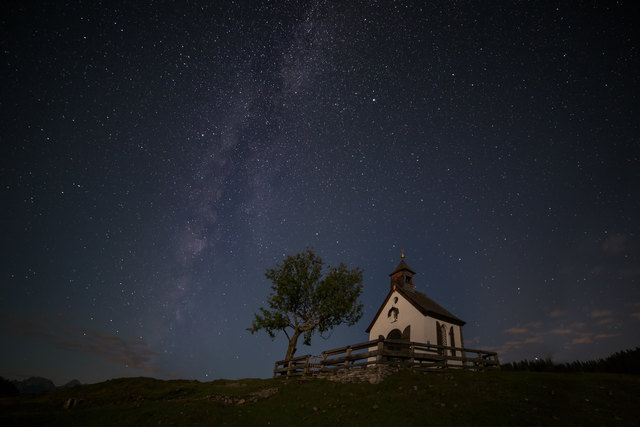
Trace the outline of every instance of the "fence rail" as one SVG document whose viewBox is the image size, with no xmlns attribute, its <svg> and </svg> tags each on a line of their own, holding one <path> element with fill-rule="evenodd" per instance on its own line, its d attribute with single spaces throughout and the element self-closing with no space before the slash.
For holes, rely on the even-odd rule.
<svg viewBox="0 0 640 427">
<path fill-rule="evenodd" d="M 398 365 L 422 370 L 459 369 L 481 370 L 495 368 L 499 368 L 499 360 L 496 352 L 492 352 L 467 348 L 379 338 L 375 340 L 324 351 L 321 356 L 305 355 L 290 359 L 275 362 L 274 371 L 274 377 L 281 376 L 300 376 L 354 369 L 361 369 L 376 365 Z"/>
</svg>

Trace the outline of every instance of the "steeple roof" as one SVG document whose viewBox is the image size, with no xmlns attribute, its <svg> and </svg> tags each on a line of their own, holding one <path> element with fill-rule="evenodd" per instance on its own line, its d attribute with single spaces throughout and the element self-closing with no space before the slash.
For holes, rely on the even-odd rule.
<svg viewBox="0 0 640 427">
<path fill-rule="evenodd" d="M 412 274 L 416 274 L 416 272 L 412 270 L 404 260 L 403 258 L 400 263 L 397 266 L 389 275 L 390 276 L 400 271 L 406 270 L 407 271 L 411 272 Z"/>
</svg>

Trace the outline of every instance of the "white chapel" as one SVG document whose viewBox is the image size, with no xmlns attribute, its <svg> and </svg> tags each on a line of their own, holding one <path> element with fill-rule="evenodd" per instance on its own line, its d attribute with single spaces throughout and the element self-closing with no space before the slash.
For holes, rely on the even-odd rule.
<svg viewBox="0 0 640 427">
<path fill-rule="evenodd" d="M 408 341 L 462 348 L 464 347 L 462 328 L 466 322 L 458 318 L 426 295 L 415 290 L 414 277 L 416 273 L 411 269 L 405 261 L 403 252 L 401 261 L 390 274 L 390 289 L 371 323 L 366 330 L 369 334 L 370 340 L 375 340 L 379 338 L 404 340 Z M 455 350 L 451 350 L 452 356 L 456 356 Z"/>
</svg>

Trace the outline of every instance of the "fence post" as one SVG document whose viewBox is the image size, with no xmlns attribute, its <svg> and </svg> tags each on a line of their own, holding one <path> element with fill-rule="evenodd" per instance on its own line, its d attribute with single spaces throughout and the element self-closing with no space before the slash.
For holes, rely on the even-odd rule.
<svg viewBox="0 0 640 427">
<path fill-rule="evenodd" d="M 346 351 L 345 364 L 345 370 L 349 370 L 350 361 L 349 358 L 351 355 L 352 348 L 349 346 Z"/>
<path fill-rule="evenodd" d="M 413 366 L 415 363 L 415 349 L 414 344 L 412 341 L 410 344 L 410 364 Z"/>
<path fill-rule="evenodd" d="M 384 340 L 383 340 L 379 338 L 378 340 L 377 347 L 377 352 L 376 363 L 381 364 L 383 360 Z"/>
</svg>

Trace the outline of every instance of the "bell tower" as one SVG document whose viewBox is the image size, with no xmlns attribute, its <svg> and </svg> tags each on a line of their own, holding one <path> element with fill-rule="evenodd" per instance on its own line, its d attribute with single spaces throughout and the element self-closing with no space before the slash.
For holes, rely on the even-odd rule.
<svg viewBox="0 0 640 427">
<path fill-rule="evenodd" d="M 415 291 L 414 276 L 416 274 L 407 264 L 404 260 L 405 256 L 403 248 L 401 255 L 401 261 L 398 265 L 393 271 L 390 275 L 390 286 L 392 290 L 395 287 L 401 288 L 408 291 Z"/>
</svg>

